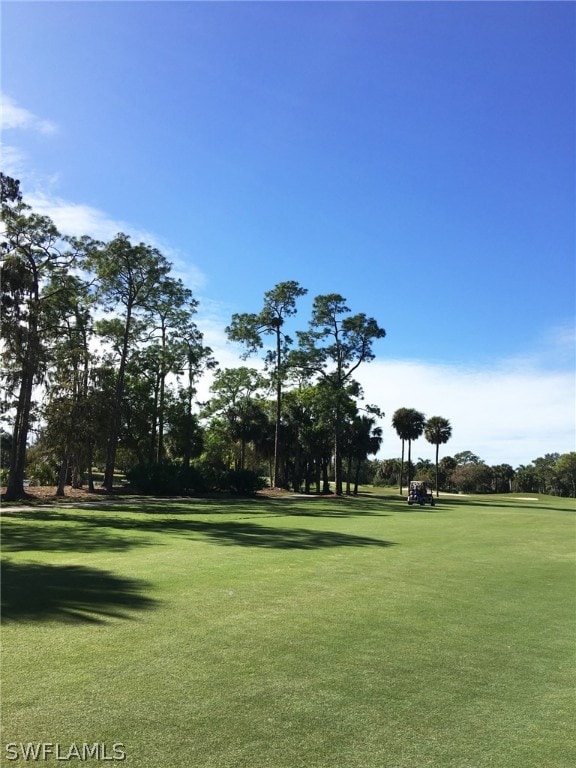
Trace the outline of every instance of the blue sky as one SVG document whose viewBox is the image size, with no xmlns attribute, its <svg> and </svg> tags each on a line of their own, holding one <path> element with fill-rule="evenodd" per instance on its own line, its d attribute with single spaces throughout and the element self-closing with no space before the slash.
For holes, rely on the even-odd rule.
<svg viewBox="0 0 576 768">
<path fill-rule="evenodd" d="M 375 316 L 388 335 L 376 345 L 377 360 L 360 373 L 368 399 L 386 411 L 384 456 L 397 455 L 398 447 L 388 424 L 395 408 L 406 406 L 451 419 L 455 431 L 449 452 L 471 449 L 489 462 L 525 463 L 547 452 L 574 450 L 575 184 L 576 5 L 564 2 L 9 2 L 2 4 L 3 169 L 20 178 L 27 200 L 53 217 L 63 231 L 109 237 L 121 230 L 160 246 L 202 303 L 197 322 L 224 365 L 238 364 L 234 349 L 226 345 L 223 330 L 233 312 L 258 311 L 264 293 L 282 280 L 296 280 L 309 290 L 295 324 L 306 325 L 312 298 L 321 293 L 341 292 L 352 311 Z M 434 454 L 425 441 L 414 446 L 418 456 Z"/>
</svg>

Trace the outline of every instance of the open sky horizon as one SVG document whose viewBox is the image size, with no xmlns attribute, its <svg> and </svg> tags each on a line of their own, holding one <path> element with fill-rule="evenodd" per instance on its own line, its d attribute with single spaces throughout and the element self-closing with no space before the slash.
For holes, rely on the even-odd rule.
<svg viewBox="0 0 576 768">
<path fill-rule="evenodd" d="M 357 371 L 367 399 L 385 412 L 381 458 L 399 456 L 401 446 L 389 422 L 396 408 L 410 407 L 451 420 L 454 435 L 440 455 L 469 449 L 490 464 L 527 464 L 546 453 L 575 451 L 576 4 L 569 2 L 359 2 L 237 1 L 17 2 L 2 2 L 2 172 L 20 179 L 25 201 L 54 220 L 62 233 L 110 239 L 121 231 L 160 248 L 200 302 L 197 324 L 223 367 L 240 366 L 239 348 L 227 343 L 224 330 L 234 312 L 258 312 L 265 292 L 284 280 L 297 280 L 307 291 L 292 327 L 305 329 L 315 295 L 340 292 L 353 312 L 375 317 L 388 334 L 374 345 L 376 360 Z M 413 445 L 413 457 L 434 458 L 434 448 L 422 438 Z"/>
</svg>

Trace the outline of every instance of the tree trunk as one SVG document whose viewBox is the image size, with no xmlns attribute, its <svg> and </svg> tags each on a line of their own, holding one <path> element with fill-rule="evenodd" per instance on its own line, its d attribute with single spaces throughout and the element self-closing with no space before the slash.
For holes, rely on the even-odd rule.
<svg viewBox="0 0 576 768">
<path fill-rule="evenodd" d="M 158 418 L 158 426 L 157 449 L 157 462 L 158 464 L 162 463 L 164 456 L 164 425 L 163 406 L 161 406 L 159 411 Z M 161 390 L 160 399 L 162 403 L 164 396 L 164 383 L 162 380 L 161 385 Z"/>
<path fill-rule="evenodd" d="M 65 497 L 65 487 L 68 470 L 68 453 L 66 453 L 63 458 L 59 471 L 57 484 L 56 495 L 58 497 Z"/>
<path fill-rule="evenodd" d="M 277 346 L 276 369 L 276 415 L 275 426 L 274 449 L 274 466 L 273 487 L 280 487 L 282 483 L 280 475 L 280 439 L 281 417 L 281 395 L 282 395 L 280 366 L 281 342 L 280 325 L 277 326 L 276 333 Z"/>
<path fill-rule="evenodd" d="M 14 426 L 9 468 L 9 472 L 5 497 L 5 501 L 13 501 L 25 497 L 24 484 L 26 450 L 33 384 L 33 376 L 31 372 L 25 372 L 22 377 Z"/>
<path fill-rule="evenodd" d="M 186 471 L 189 469 L 191 456 L 192 426 L 193 377 L 191 362 L 189 358 L 188 365 L 188 387 L 186 405 L 187 426 L 186 431 L 185 444 L 183 454 L 183 465 Z"/>
<path fill-rule="evenodd" d="M 399 492 L 401 496 L 402 494 L 403 475 L 404 473 L 403 469 L 404 467 L 404 439 L 402 439 L 401 442 L 402 447 L 401 454 L 400 477 L 399 488 Z"/>
<path fill-rule="evenodd" d="M 87 462 L 88 460 L 87 474 L 87 478 L 88 488 L 89 492 L 95 492 L 94 480 L 92 471 L 93 459 L 93 445 L 94 444 L 90 443 L 88 451 L 88 455 Z"/>
<path fill-rule="evenodd" d="M 149 456 L 148 461 L 150 464 L 159 463 L 158 452 L 158 440 L 157 442 L 158 432 L 159 394 L 159 380 L 158 376 L 155 376 L 154 383 L 154 396 L 152 408 L 152 414 L 148 456 Z"/>
<path fill-rule="evenodd" d="M 81 468 L 76 460 L 72 470 L 71 480 L 71 484 L 72 488 L 77 489 L 81 489 L 83 486 L 82 468 Z"/>
<path fill-rule="evenodd" d="M 319 459 L 316 459 L 314 468 L 315 472 L 315 476 L 316 492 L 321 495 L 322 492 L 322 476 L 323 460 Z"/>
<path fill-rule="evenodd" d="M 360 470 L 362 462 L 358 459 L 356 466 L 355 478 L 354 487 L 354 496 L 358 495 L 359 482 Z"/>
<path fill-rule="evenodd" d="M 303 463 L 300 455 L 300 451 L 297 449 L 294 460 L 293 483 L 293 488 L 295 492 L 299 492 L 301 488 L 303 475 Z"/>
<path fill-rule="evenodd" d="M 165 357 L 166 335 L 164 326 L 162 329 L 162 352 L 160 376 L 159 397 L 159 407 L 157 415 L 158 429 L 157 462 L 159 464 L 164 460 L 164 423 L 165 391 L 166 367 Z"/>
<path fill-rule="evenodd" d="M 115 399 L 112 409 L 110 431 L 107 449 L 106 465 L 103 484 L 105 489 L 108 493 L 112 493 L 115 464 L 115 459 L 116 455 L 121 413 L 121 403 L 124 392 L 124 380 L 126 364 L 128 352 L 128 344 L 131 321 L 131 306 L 128 305 L 125 326 L 122 351 L 115 394 Z"/>
<path fill-rule="evenodd" d="M 329 459 L 322 459 L 322 494 L 330 494 L 330 489 L 328 475 L 328 469 Z"/>
<path fill-rule="evenodd" d="M 352 463 L 352 457 L 348 456 L 347 462 L 346 485 L 346 495 L 351 495 L 351 485 Z"/>
<path fill-rule="evenodd" d="M 342 465 L 341 445 L 340 424 L 340 409 L 337 405 L 334 450 L 334 471 L 335 493 L 340 496 L 343 494 Z"/>
</svg>

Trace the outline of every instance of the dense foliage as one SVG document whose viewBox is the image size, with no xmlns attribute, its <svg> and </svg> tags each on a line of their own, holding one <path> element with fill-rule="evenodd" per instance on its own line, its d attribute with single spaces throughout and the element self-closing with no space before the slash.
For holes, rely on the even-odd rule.
<svg viewBox="0 0 576 768">
<path fill-rule="evenodd" d="M 48 217 L 37 215 L 23 200 L 18 181 L 1 174 L 0 251 L 2 278 L 2 408 L 7 430 L 1 431 L 2 479 L 7 501 L 25 496 L 26 483 L 54 484 L 62 496 L 66 484 L 94 489 L 96 476 L 110 493 L 120 471 L 139 492 L 178 494 L 224 491 L 241 494 L 256 492 L 263 483 L 310 492 L 356 493 L 363 482 L 405 487 L 413 478 L 428 481 L 438 489 L 465 492 L 524 491 L 576 496 L 576 454 L 550 454 L 516 470 L 508 465 L 490 467 L 469 451 L 439 459 L 439 448 L 451 438 L 451 422 L 440 416 L 428 417 L 412 408 L 400 408 L 391 418 L 402 444 L 402 458 L 369 462 L 380 449 L 383 434 L 375 419 L 383 415 L 379 407 L 363 403 L 363 393 L 354 376 L 359 366 L 374 359 L 373 343 L 386 335 L 375 319 L 350 311 L 343 296 L 331 293 L 315 297 L 307 330 L 296 330 L 296 342 L 286 334 L 285 321 L 297 314 L 297 302 L 307 291 L 293 280 L 280 283 L 265 294 L 262 308 L 254 313 L 235 314 L 226 330 L 230 339 L 243 344 L 247 355 L 262 352 L 264 368 L 220 368 L 194 319 L 199 304 L 191 292 L 172 272 L 172 265 L 159 250 L 120 233 L 109 242 L 63 236 Z M 436 449 L 436 462 L 412 462 L 412 443 L 423 435 Z M 209 371 L 212 375 L 211 396 L 207 403 L 197 403 L 198 383 Z"/>
<path fill-rule="evenodd" d="M 438 483 L 437 487 L 449 492 L 464 493 L 498 493 L 521 492 L 572 497 L 576 497 L 576 452 L 547 454 L 535 460 L 528 465 L 522 465 L 515 469 L 510 464 L 503 464 L 490 466 L 470 451 L 465 451 L 452 456 L 445 456 L 438 464 Z M 401 468 L 401 458 L 391 458 L 369 462 L 371 481 L 378 485 L 395 486 L 399 483 Z M 434 487 L 436 482 L 436 470 L 430 461 L 420 459 L 412 467 L 411 472 L 415 479 L 428 482 Z"/>
<path fill-rule="evenodd" d="M 138 464 L 128 470 L 127 475 L 131 488 L 140 493 L 146 494 L 187 496 L 217 492 L 222 492 L 242 496 L 249 496 L 262 489 L 265 484 L 255 471 L 234 469 L 220 470 L 202 462 L 185 468 L 181 463 L 166 462 L 161 464 Z"/>
<path fill-rule="evenodd" d="M 281 283 L 266 294 L 261 312 L 233 316 L 227 332 L 232 340 L 244 343 L 248 354 L 262 349 L 265 365 L 264 373 L 246 367 L 220 369 L 194 320 L 198 304 L 191 291 L 172 274 L 172 265 L 159 250 L 120 233 L 109 242 L 63 236 L 47 217 L 38 216 L 22 199 L 19 182 L 2 174 L 1 241 L 3 345 L 2 349 L 2 410 L 11 430 L 2 433 L 3 472 L 7 500 L 24 497 L 26 483 L 55 484 L 61 496 L 66 485 L 94 487 L 96 476 L 110 493 L 120 470 L 140 492 L 183 493 L 219 490 L 245 494 L 259 489 L 263 476 L 284 487 L 326 490 L 334 474 L 339 494 L 345 480 L 357 490 L 364 461 L 380 447 L 380 432 L 373 417 L 380 410 L 372 406 L 360 407 L 362 392 L 351 374 L 363 363 L 373 359 L 372 342 L 386 335 L 374 319 L 361 314 L 351 315 L 344 298 L 336 294 L 316 297 L 308 332 L 298 332 L 298 349 L 284 330 L 284 321 L 296 314 L 296 301 L 307 292 L 293 280 Z M 210 402 L 197 403 L 198 382 L 207 371 L 214 371 Z M 265 349 L 264 336 L 272 336 L 273 349 Z"/>
</svg>

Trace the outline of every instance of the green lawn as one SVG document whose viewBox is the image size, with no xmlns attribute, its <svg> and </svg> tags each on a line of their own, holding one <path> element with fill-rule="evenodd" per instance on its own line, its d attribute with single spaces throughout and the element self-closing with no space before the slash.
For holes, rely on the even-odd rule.
<svg viewBox="0 0 576 768">
<path fill-rule="evenodd" d="M 576 600 L 574 502 L 545 496 L 531 502 L 502 496 L 441 499 L 437 507 L 413 508 L 396 498 L 370 494 L 357 499 L 293 499 L 164 502 L 3 512 L 3 726 L 1 766 L 24 765 L 5 744 L 58 742 L 62 758 L 75 745 L 103 743 L 108 757 L 115 742 L 122 743 L 127 765 L 150 768 L 573 768 Z M 80 764 L 76 757 L 66 764 L 49 756 L 47 765 Z"/>
</svg>

